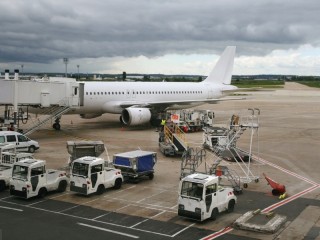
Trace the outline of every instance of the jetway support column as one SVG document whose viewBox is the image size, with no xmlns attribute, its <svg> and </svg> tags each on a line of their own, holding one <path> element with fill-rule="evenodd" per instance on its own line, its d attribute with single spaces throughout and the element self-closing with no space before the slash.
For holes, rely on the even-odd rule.
<svg viewBox="0 0 320 240">
<path fill-rule="evenodd" d="M 17 69 L 15 70 L 14 71 L 14 105 L 13 103 L 14 107 L 14 125 L 16 128 L 17 120 L 18 104 L 18 85 L 17 81 L 19 80 L 19 70 Z"/>
</svg>

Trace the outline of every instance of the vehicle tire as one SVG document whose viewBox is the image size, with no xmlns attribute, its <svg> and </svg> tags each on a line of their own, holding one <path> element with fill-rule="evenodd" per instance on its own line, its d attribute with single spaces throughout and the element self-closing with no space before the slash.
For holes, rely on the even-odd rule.
<svg viewBox="0 0 320 240">
<path fill-rule="evenodd" d="M 59 182 L 59 185 L 57 191 L 60 192 L 64 192 L 66 190 L 67 186 L 67 181 L 63 180 Z"/>
<path fill-rule="evenodd" d="M 104 193 L 105 192 L 105 188 L 104 185 L 100 184 L 102 185 L 99 185 L 97 190 L 96 193 L 98 195 L 100 195 Z"/>
<path fill-rule="evenodd" d="M 40 198 L 44 198 L 46 196 L 47 192 L 46 188 L 41 188 L 38 193 L 38 197 Z"/>
<path fill-rule="evenodd" d="M 247 188 L 248 186 L 247 182 L 246 184 L 245 182 L 243 185 L 244 188 Z"/>
<path fill-rule="evenodd" d="M 154 177 L 154 173 L 152 173 L 148 175 L 148 176 L 151 181 Z"/>
<path fill-rule="evenodd" d="M 217 216 L 218 216 L 219 212 L 217 208 L 214 208 L 212 211 L 211 215 L 211 219 L 214 220 L 216 220 Z"/>
<path fill-rule="evenodd" d="M 117 178 L 115 181 L 114 189 L 120 189 L 122 184 L 122 179 L 121 178 Z"/>
<path fill-rule="evenodd" d="M 0 192 L 5 190 L 6 186 L 4 181 L 0 181 Z"/>
<path fill-rule="evenodd" d="M 227 213 L 230 213 L 234 211 L 235 202 L 236 201 L 232 199 L 232 200 L 229 201 L 228 206 Z"/>
<path fill-rule="evenodd" d="M 35 152 L 35 146 L 31 146 L 28 148 L 28 152 L 33 153 Z"/>
</svg>

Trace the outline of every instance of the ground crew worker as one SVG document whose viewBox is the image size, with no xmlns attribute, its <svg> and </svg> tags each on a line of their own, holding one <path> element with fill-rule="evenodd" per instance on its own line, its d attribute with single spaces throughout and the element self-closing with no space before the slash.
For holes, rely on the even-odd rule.
<svg viewBox="0 0 320 240">
<path fill-rule="evenodd" d="M 166 125 L 166 121 L 167 120 L 163 119 L 161 121 L 161 131 L 164 131 L 164 126 Z"/>
</svg>

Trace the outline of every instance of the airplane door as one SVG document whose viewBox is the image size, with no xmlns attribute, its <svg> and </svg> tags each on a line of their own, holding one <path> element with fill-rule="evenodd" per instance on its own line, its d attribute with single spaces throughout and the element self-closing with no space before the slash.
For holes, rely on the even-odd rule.
<svg viewBox="0 0 320 240">
<path fill-rule="evenodd" d="M 208 99 L 214 98 L 213 97 L 213 90 L 212 89 L 208 89 Z"/>
<path fill-rule="evenodd" d="M 34 192 L 36 189 L 38 185 L 39 181 L 39 175 L 35 176 L 32 176 L 31 179 L 32 191 Z"/>
<path fill-rule="evenodd" d="M 79 87 L 77 86 L 72 86 L 72 106 L 78 106 L 79 104 Z"/>
<path fill-rule="evenodd" d="M 217 184 L 207 185 L 205 192 L 205 197 L 206 211 L 207 213 L 211 213 L 212 208 L 213 210 L 212 206 L 216 206 L 217 204 L 217 194 L 216 190 L 217 188 Z"/>
</svg>

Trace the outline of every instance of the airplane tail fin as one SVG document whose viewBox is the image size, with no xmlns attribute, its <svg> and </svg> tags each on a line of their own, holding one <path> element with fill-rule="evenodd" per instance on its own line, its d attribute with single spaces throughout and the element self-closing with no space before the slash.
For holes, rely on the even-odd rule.
<svg viewBox="0 0 320 240">
<path fill-rule="evenodd" d="M 234 60 L 236 50 L 236 46 L 228 46 L 224 51 L 218 61 L 214 68 L 209 75 L 203 82 L 209 82 L 213 83 L 213 82 L 217 83 L 221 83 L 229 85 L 231 83 Z"/>
</svg>

